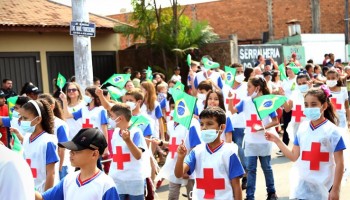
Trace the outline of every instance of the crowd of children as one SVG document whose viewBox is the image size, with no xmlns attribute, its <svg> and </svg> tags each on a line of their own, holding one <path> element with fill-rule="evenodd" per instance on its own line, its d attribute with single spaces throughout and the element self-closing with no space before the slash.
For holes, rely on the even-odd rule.
<svg viewBox="0 0 350 200">
<path fill-rule="evenodd" d="M 261 55 L 255 68 L 245 68 L 236 62 L 229 67 L 235 69 L 232 85 L 227 83 L 229 78 L 209 56 L 204 56 L 200 62 L 192 61 L 187 80 L 182 80 L 180 68 L 176 68 L 169 82 L 165 82 L 165 76 L 160 73 L 154 73 L 153 81 L 146 77 L 146 71 L 134 72 L 130 81 L 125 82 L 124 93 L 119 99 L 111 98 L 111 94 L 98 85 L 86 87 L 85 91 L 81 91 L 79 84 L 74 81 L 67 82 L 63 89 L 53 95 L 40 93 L 38 89 L 34 90 L 34 95 L 25 95 L 17 96 L 14 102 L 0 93 L 0 102 L 7 100 L 10 116 L 0 116 L 0 125 L 9 130 L 6 139 L 0 147 L 0 180 L 7 183 L 6 188 L 0 185 L 0 195 L 9 199 L 109 199 L 148 200 L 155 199 L 155 192 L 165 178 L 169 181 L 169 200 L 176 200 L 180 198 L 180 188 L 185 185 L 187 192 L 183 195 L 190 199 L 243 199 L 243 195 L 247 200 L 262 199 L 273 200 L 278 199 L 274 180 L 280 178 L 274 176 L 271 158 L 273 143 L 281 150 L 277 153 L 295 162 L 289 173 L 295 178 L 290 181 L 290 199 L 340 199 L 341 181 L 350 175 L 350 154 L 346 147 L 350 143 L 348 129 L 350 117 L 349 102 L 349 87 L 350 67 L 326 64 L 323 68 L 310 62 L 303 68 L 295 58 L 280 68 L 275 61 L 267 62 Z M 179 112 L 179 105 L 173 96 L 175 88 L 180 81 L 188 81 L 184 92 L 196 97 L 196 103 L 193 109 L 188 111 L 193 115 L 188 128 L 174 118 Z M 266 118 L 261 119 L 253 100 L 270 94 L 286 96 L 287 100 L 280 108 L 272 112 Z M 255 197 L 258 159 L 264 174 L 267 197 Z M 20 156 L 12 156 L 4 146 L 17 151 Z M 9 176 L 18 177 L 18 183 L 10 180 Z M 293 142 L 292 149 L 288 148 L 289 140 Z M 126 73 L 132 73 L 129 67 Z M 36 86 L 27 86 L 32 90 Z"/>
</svg>

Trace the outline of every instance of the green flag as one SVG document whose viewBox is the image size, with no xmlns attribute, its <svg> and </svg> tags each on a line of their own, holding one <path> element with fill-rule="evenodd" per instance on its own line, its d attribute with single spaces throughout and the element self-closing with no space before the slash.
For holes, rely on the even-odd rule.
<svg viewBox="0 0 350 200">
<path fill-rule="evenodd" d="M 132 75 L 128 74 L 115 74 L 113 75 L 109 78 L 109 79 L 105 81 L 102 85 L 106 85 L 104 84 L 109 83 L 116 87 L 121 88 L 119 89 L 123 89 L 127 81 L 130 80 L 130 76 Z"/>
<path fill-rule="evenodd" d="M 65 85 L 66 83 L 66 79 L 62 74 L 58 73 L 58 75 L 56 84 L 62 91 L 62 89 Z"/>
<path fill-rule="evenodd" d="M 134 127 L 139 127 L 144 125 L 148 125 L 150 123 L 149 119 L 142 115 L 137 115 L 139 116 L 132 116 L 130 120 L 131 121 L 131 125 L 129 129 L 133 128 Z"/>
<path fill-rule="evenodd" d="M 175 91 L 173 90 L 184 91 L 184 87 L 186 87 L 180 82 L 182 81 L 177 81 L 175 85 L 171 88 L 169 90 L 169 94 L 171 94 Z"/>
<path fill-rule="evenodd" d="M 279 65 L 278 68 L 280 72 L 280 77 L 281 81 L 286 80 L 287 79 L 286 72 L 284 65 L 284 63 L 283 63 Z"/>
<path fill-rule="evenodd" d="M 14 96 L 9 98 L 8 97 L 7 102 L 9 114 L 10 119 L 12 119 L 12 115 L 14 107 L 18 99 L 18 96 Z"/>
<path fill-rule="evenodd" d="M 207 58 L 203 58 L 202 61 L 202 62 L 204 66 L 206 70 L 207 68 L 207 70 L 216 68 L 220 67 L 220 64 L 216 62 L 211 61 Z"/>
<path fill-rule="evenodd" d="M 119 88 L 112 86 L 108 86 L 107 89 L 110 94 L 112 100 L 119 101 L 120 97 L 121 97 L 125 94 L 125 90 L 120 90 Z"/>
<path fill-rule="evenodd" d="M 236 68 L 232 68 L 227 66 L 225 66 L 225 70 L 226 78 L 225 83 L 231 87 L 232 87 L 232 86 L 234 83 L 236 72 Z"/>
<path fill-rule="evenodd" d="M 191 66 L 191 60 L 192 62 L 191 55 L 189 54 L 188 53 L 187 58 L 186 62 L 187 60 L 187 64 L 190 68 Z"/>
<path fill-rule="evenodd" d="M 148 66 L 148 69 L 146 71 L 146 80 L 148 80 L 152 81 L 153 79 L 153 74 L 152 70 L 150 66 Z"/>
<path fill-rule="evenodd" d="M 279 95 L 263 95 L 259 97 L 253 99 L 254 104 L 257 110 L 258 116 L 259 114 L 260 119 L 263 119 L 273 112 L 277 110 L 280 107 L 287 101 L 287 97 Z"/>
<path fill-rule="evenodd" d="M 189 95 L 182 91 L 174 90 L 172 95 L 175 103 L 174 115 L 173 117 L 174 121 L 179 123 L 186 127 L 188 129 L 189 129 L 193 115 L 194 109 L 196 104 L 197 98 L 193 97 L 194 96 Z"/>
<path fill-rule="evenodd" d="M 19 153 L 22 153 L 23 151 L 22 145 L 20 141 L 16 135 L 17 134 L 11 133 L 13 139 L 12 150 Z"/>
</svg>

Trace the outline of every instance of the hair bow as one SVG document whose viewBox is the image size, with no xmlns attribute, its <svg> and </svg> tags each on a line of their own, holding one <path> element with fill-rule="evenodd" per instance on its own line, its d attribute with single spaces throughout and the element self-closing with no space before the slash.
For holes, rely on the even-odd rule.
<svg viewBox="0 0 350 200">
<path fill-rule="evenodd" d="M 321 87 L 320 87 L 323 91 L 325 94 L 328 99 L 331 95 L 330 89 L 325 85 L 321 85 Z"/>
</svg>

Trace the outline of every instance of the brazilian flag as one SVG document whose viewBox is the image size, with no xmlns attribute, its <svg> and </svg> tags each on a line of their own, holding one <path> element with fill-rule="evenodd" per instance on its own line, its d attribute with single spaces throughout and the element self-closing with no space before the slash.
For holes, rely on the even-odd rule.
<svg viewBox="0 0 350 200">
<path fill-rule="evenodd" d="M 277 110 L 280 107 L 287 101 L 287 97 L 279 95 L 263 95 L 261 96 L 253 99 L 253 101 L 260 119 L 263 119 L 273 112 Z"/>
<path fill-rule="evenodd" d="M 172 94 L 174 90 L 183 91 L 184 91 L 184 85 L 180 82 L 182 81 L 177 81 L 175 85 L 171 88 L 169 90 L 169 94 Z"/>
<path fill-rule="evenodd" d="M 236 68 L 232 68 L 227 66 L 225 66 L 225 70 L 226 78 L 225 82 L 228 86 L 232 87 L 232 86 L 234 83 L 236 72 Z"/>
<path fill-rule="evenodd" d="M 174 114 L 173 118 L 175 122 L 177 122 L 182 125 L 189 129 L 193 115 L 193 112 L 196 104 L 197 98 L 194 97 L 185 93 L 185 92 L 177 90 L 174 90 L 172 95 L 175 103 L 175 107 Z"/>
<path fill-rule="evenodd" d="M 102 85 L 106 85 L 104 84 L 109 83 L 114 86 L 120 88 L 118 89 L 123 89 L 127 81 L 130 80 L 130 76 L 132 75 L 128 74 L 115 74 L 113 75 L 109 78 L 109 79 L 105 81 Z"/>
<path fill-rule="evenodd" d="M 113 86 L 108 86 L 107 89 L 110 95 L 112 100 L 119 101 L 119 99 L 127 92 L 123 89 L 124 90 L 120 90 L 120 89 Z"/>
<path fill-rule="evenodd" d="M 153 74 L 152 70 L 150 66 L 148 66 L 148 69 L 146 71 L 146 80 L 152 81 L 153 79 Z"/>
<path fill-rule="evenodd" d="M 278 68 L 280 72 L 280 80 L 282 81 L 287 79 L 286 72 L 284 65 L 284 63 L 283 63 L 279 65 Z"/>
<path fill-rule="evenodd" d="M 187 57 L 186 61 L 188 66 L 191 67 L 191 63 L 192 59 L 190 54 L 188 54 Z"/>
<path fill-rule="evenodd" d="M 132 127 L 137 127 L 145 125 L 148 125 L 150 123 L 149 120 L 149 119 L 142 115 L 137 115 L 139 116 L 132 116 L 130 120 L 131 121 L 131 125 L 129 129 L 134 128 Z"/>
<path fill-rule="evenodd" d="M 8 97 L 7 102 L 8 106 L 9 114 L 10 119 L 12 119 L 12 117 L 13 109 L 18 99 L 18 96 L 14 96 L 9 98 Z"/>
<path fill-rule="evenodd" d="M 209 70 L 210 69 L 214 69 L 220 67 L 220 64 L 216 62 L 211 61 L 207 58 L 203 58 L 202 60 L 203 66 L 204 64 L 205 69 Z"/>
<path fill-rule="evenodd" d="M 65 85 L 66 83 L 66 79 L 62 74 L 58 73 L 58 75 L 56 84 L 62 91 L 62 89 Z"/>
</svg>

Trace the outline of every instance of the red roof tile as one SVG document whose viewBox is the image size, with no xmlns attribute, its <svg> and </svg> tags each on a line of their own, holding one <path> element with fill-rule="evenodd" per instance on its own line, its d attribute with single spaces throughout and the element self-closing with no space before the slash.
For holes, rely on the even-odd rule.
<svg viewBox="0 0 350 200">
<path fill-rule="evenodd" d="M 49 1 L 45 0 L 0 0 L 0 26 L 29 26 L 52 27 L 69 27 L 69 25 L 72 20 L 72 11 L 71 7 L 54 2 Z M 97 28 L 106 28 L 111 29 L 116 25 L 121 24 L 121 22 L 107 17 L 99 16 L 94 14 L 90 14 L 90 22 L 95 23 Z"/>
</svg>

